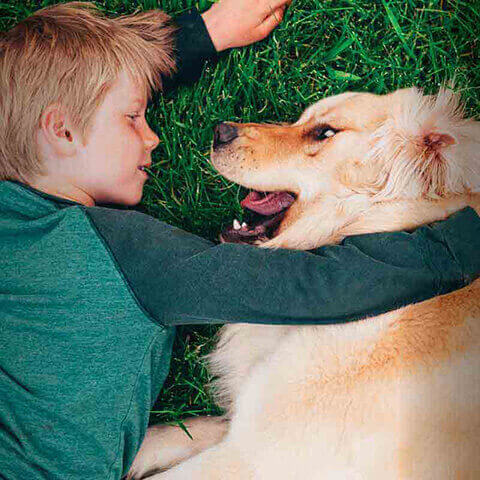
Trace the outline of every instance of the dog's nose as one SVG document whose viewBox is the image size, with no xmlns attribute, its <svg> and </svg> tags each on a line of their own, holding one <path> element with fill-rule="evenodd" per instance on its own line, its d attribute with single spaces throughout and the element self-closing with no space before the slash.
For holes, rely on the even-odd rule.
<svg viewBox="0 0 480 480">
<path fill-rule="evenodd" d="M 215 149 L 218 146 L 227 144 L 234 140 L 234 139 L 238 137 L 238 130 L 235 126 L 225 123 L 221 123 L 215 127 L 214 132 L 214 138 L 213 145 Z"/>
</svg>

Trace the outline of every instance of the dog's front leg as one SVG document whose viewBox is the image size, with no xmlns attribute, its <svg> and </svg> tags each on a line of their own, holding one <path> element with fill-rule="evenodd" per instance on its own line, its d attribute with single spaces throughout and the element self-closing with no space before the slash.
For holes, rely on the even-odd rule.
<svg viewBox="0 0 480 480">
<path fill-rule="evenodd" d="M 127 480 L 133 479 L 137 480 L 152 472 L 169 468 L 186 459 L 220 442 L 227 431 L 229 423 L 224 417 L 199 417 L 185 420 L 184 424 L 192 438 L 187 435 L 179 426 L 157 425 L 149 428 L 142 444 L 127 475 Z"/>
<path fill-rule="evenodd" d="M 167 471 L 147 478 L 150 480 L 254 480 L 254 471 L 253 467 L 245 456 L 227 440 L 226 440 L 195 456 Z"/>
</svg>

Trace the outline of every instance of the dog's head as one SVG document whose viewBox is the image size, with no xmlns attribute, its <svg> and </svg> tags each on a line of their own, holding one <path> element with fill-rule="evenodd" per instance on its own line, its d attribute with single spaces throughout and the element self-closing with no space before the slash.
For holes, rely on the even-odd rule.
<svg viewBox="0 0 480 480">
<path fill-rule="evenodd" d="M 417 89 L 411 88 L 384 95 L 361 93 L 345 93 L 322 100 L 307 109 L 296 123 L 289 125 L 273 125 L 224 123 L 216 127 L 211 158 L 214 168 L 228 179 L 253 190 L 242 202 L 242 206 L 256 213 L 257 217 L 242 226 L 237 222 L 221 234 L 223 241 L 256 243 L 271 247 L 310 248 L 341 238 L 342 228 L 354 222 L 376 205 L 406 201 L 433 202 L 480 192 L 480 122 L 465 119 L 458 95 L 444 88 L 435 96 L 424 95 Z"/>
</svg>

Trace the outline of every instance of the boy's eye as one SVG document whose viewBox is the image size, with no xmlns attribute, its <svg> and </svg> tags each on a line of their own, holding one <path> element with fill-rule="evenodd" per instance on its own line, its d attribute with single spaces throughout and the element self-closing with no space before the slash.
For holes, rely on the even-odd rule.
<svg viewBox="0 0 480 480">
<path fill-rule="evenodd" d="M 133 120 L 136 118 L 137 118 L 141 115 L 135 114 L 133 115 L 128 115 L 126 116 Z"/>
</svg>

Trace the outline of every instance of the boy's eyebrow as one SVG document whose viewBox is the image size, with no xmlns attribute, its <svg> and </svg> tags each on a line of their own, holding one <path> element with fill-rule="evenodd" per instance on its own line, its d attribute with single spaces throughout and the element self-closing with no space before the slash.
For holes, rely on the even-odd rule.
<svg viewBox="0 0 480 480">
<path fill-rule="evenodd" d="M 133 97 L 132 95 L 132 98 L 128 100 L 129 105 L 133 105 L 139 103 L 137 104 L 143 105 L 147 103 L 147 98 L 145 97 Z"/>
</svg>

